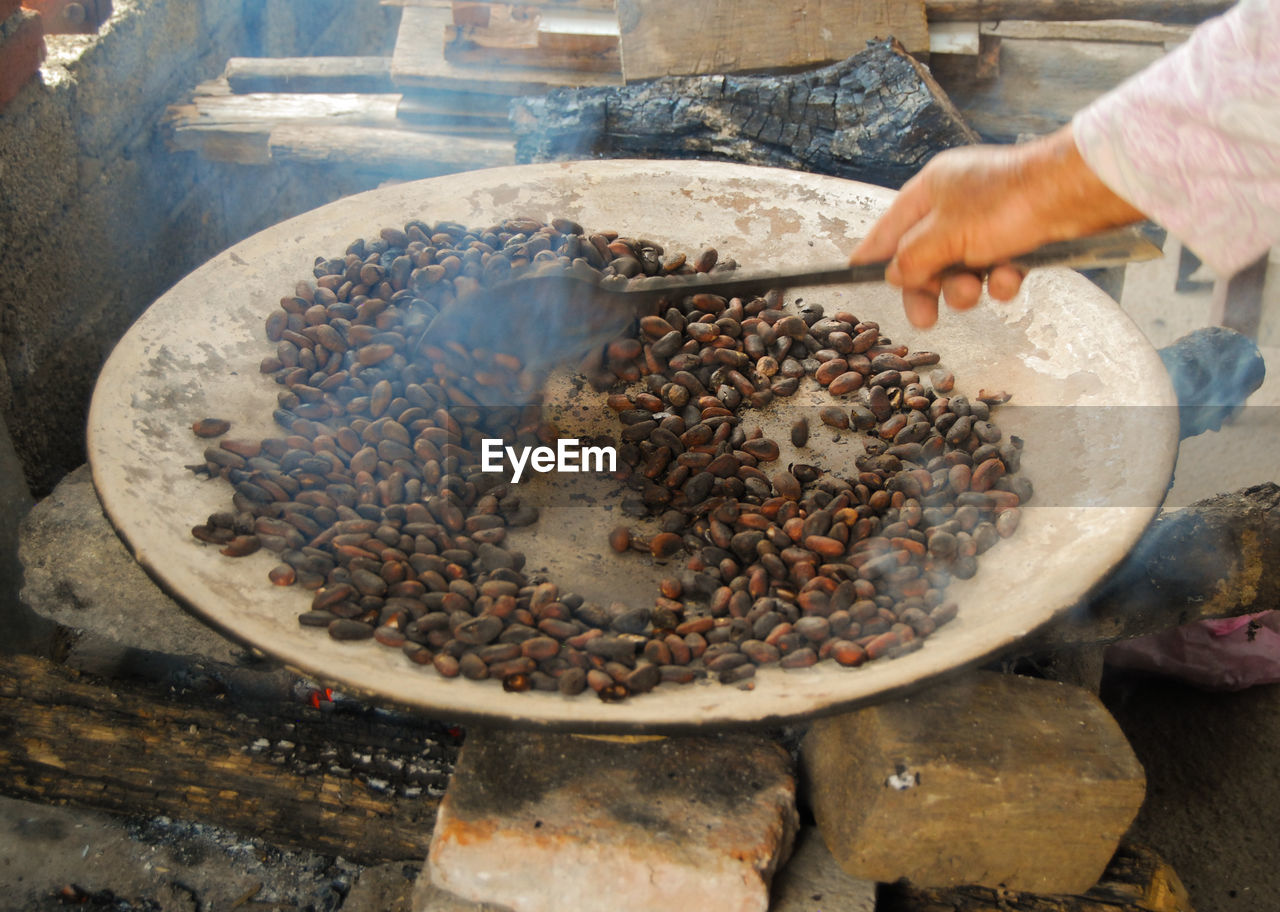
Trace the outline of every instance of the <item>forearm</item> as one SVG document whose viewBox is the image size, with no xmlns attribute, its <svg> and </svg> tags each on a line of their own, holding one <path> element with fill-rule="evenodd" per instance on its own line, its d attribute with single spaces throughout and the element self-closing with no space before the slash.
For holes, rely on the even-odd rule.
<svg viewBox="0 0 1280 912">
<path fill-rule="evenodd" d="M 1032 208 L 1032 215 L 1026 228 L 1031 235 L 1022 246 L 1029 249 L 1047 242 L 1084 236 L 1144 219 L 1144 214 L 1104 183 L 1084 159 L 1077 146 L 1071 126 L 1067 125 L 1051 134 L 1026 144 L 1022 152 L 1026 176 L 1024 192 Z M 1007 256 L 1025 251 L 1011 251 Z"/>
</svg>

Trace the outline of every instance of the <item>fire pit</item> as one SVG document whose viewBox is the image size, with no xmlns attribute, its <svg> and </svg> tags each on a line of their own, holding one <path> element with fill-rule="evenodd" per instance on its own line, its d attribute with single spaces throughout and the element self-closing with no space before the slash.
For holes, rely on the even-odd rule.
<svg viewBox="0 0 1280 912">
<path fill-rule="evenodd" d="M 1155 512 L 1172 470 L 1178 428 L 1173 396 L 1156 353 L 1108 298 L 1079 276 L 1061 269 L 1033 274 L 1020 300 L 945 319 L 932 334 L 908 332 L 895 292 L 885 287 L 788 291 L 788 302 L 800 298 L 877 321 L 893 341 L 938 351 L 964 391 L 1005 388 L 1016 398 L 999 412 L 1001 428 L 1027 441 L 1022 468 L 1038 488 L 1017 535 L 987 554 L 974 578 L 951 585 L 960 615 L 912 654 L 850 670 L 828 663 L 802 670 L 762 669 L 751 691 L 709 683 L 659 689 L 617 705 L 545 692 L 505 693 L 491 683 L 441 678 L 374 644 L 334 642 L 296 624 L 311 594 L 266 582 L 275 558 L 263 553 L 233 561 L 190 540 L 190 527 L 226 504 L 226 486 L 197 479 L 184 466 L 199 460 L 203 445 L 188 430 L 196 418 L 230 417 L 237 438 L 276 436 L 270 421 L 278 386 L 257 371 L 264 353 L 263 320 L 297 279 L 309 277 L 315 256 L 337 256 L 352 239 L 415 218 L 483 225 L 511 216 L 566 216 L 591 227 L 612 228 L 690 252 L 711 246 L 753 268 L 829 261 L 847 250 L 891 196 L 887 190 L 814 175 L 719 164 L 614 161 L 499 169 L 387 188 L 337 202 L 266 230 L 212 260 L 159 299 L 121 342 L 102 373 L 90 414 L 89 448 L 96 486 L 112 522 L 148 572 L 195 613 L 229 635 L 337 686 L 441 715 L 581 731 L 675 731 L 776 721 L 837 710 L 883 698 L 983 660 L 1074 604 L 1125 555 Z M 608 475 L 542 476 L 521 483 L 523 496 L 543 504 L 541 522 L 513 532 L 507 542 L 527 555 L 527 566 L 591 600 L 651 600 L 658 579 L 671 571 L 642 556 L 611 554 L 606 537 L 620 521 L 621 485 Z M 548 392 L 564 437 L 617 432 L 604 398 L 561 375 Z M 837 471 L 861 452 L 853 437 L 817 426 L 803 460 Z M 827 393 L 777 402 L 746 419 L 782 442 L 798 409 L 817 410 Z"/>
</svg>

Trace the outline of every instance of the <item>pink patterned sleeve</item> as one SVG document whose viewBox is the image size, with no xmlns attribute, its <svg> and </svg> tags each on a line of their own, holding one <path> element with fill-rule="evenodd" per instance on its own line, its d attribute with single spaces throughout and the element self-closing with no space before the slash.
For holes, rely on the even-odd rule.
<svg viewBox="0 0 1280 912">
<path fill-rule="evenodd" d="M 1196 30 L 1189 41 L 1074 116 L 1072 127 L 1076 144 L 1085 161 L 1109 188 L 1181 240 L 1220 276 L 1228 277 L 1280 242 L 1280 0 L 1243 0 L 1237 6 Z"/>
</svg>

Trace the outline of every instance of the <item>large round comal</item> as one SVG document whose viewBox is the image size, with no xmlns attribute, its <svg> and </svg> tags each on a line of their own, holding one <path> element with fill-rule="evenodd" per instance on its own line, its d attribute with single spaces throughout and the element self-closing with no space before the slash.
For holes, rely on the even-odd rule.
<svg viewBox="0 0 1280 912">
<path fill-rule="evenodd" d="M 88 443 L 94 481 L 108 516 L 137 559 L 159 584 L 206 623 L 307 675 L 346 691 L 446 718 L 589 732 L 673 732 L 780 721 L 838 711 L 897 695 L 993 656 L 1074 606 L 1125 557 L 1159 508 L 1176 455 L 1177 415 L 1173 393 L 1157 354 L 1116 304 L 1083 277 L 1066 269 L 1037 270 L 1011 303 L 985 301 L 971 313 L 944 313 L 936 328 L 920 332 L 907 325 L 896 290 L 882 284 L 787 290 L 786 296 L 876 321 L 895 342 L 940 353 L 962 393 L 1001 388 L 1014 398 L 995 412 L 1001 429 L 1025 440 L 1021 469 L 1037 489 L 1016 534 L 982 555 L 977 575 L 949 586 L 959 615 L 909 654 L 848 669 L 827 661 L 804 669 L 761 668 L 750 690 L 711 681 L 665 685 L 617 704 L 541 691 L 509 693 L 495 682 L 445 678 L 374 642 L 340 642 L 297 622 L 313 594 L 267 580 L 277 558 L 264 552 L 233 560 L 191 538 L 191 527 L 228 504 L 230 487 L 190 472 L 207 443 L 191 434 L 192 422 L 210 416 L 228 418 L 239 438 L 280 436 L 271 419 L 279 388 L 258 366 L 273 349 L 263 333 L 264 320 L 299 279 L 310 278 L 316 256 L 340 256 L 351 240 L 417 219 L 483 226 L 514 216 L 570 218 L 590 230 L 611 229 L 692 254 L 710 245 L 750 270 L 822 264 L 843 257 L 893 197 L 889 190 L 830 177 L 714 162 L 600 161 L 483 170 L 389 187 L 346 198 L 266 229 L 222 253 L 179 282 L 144 313 L 113 351 L 98 381 L 90 412 Z M 621 484 L 599 474 L 522 479 L 528 497 L 545 505 L 536 525 L 512 530 L 507 542 L 527 556 L 526 572 L 538 572 L 590 600 L 651 604 L 658 580 L 680 564 L 659 566 L 648 555 L 612 553 L 607 536 L 620 522 Z M 803 454 L 790 452 L 789 429 L 796 414 L 829 402 L 829 394 L 809 381 L 801 392 L 746 417 L 785 447 L 779 466 L 794 460 L 849 473 L 860 450 L 856 435 L 816 425 Z M 547 396 L 563 435 L 581 437 L 619 430 L 604 395 L 554 376 Z"/>
</svg>

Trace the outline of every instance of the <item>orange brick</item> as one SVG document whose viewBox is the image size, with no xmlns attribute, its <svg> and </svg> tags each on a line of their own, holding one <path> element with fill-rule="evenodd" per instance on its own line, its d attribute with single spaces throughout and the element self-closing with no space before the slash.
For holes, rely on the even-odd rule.
<svg viewBox="0 0 1280 912">
<path fill-rule="evenodd" d="M 519 912 L 667 912 L 678 909 L 766 912 L 772 875 L 788 856 L 798 824 L 790 757 L 776 744 L 755 736 L 685 737 L 627 743 L 527 732 L 469 730 L 451 782 L 439 810 L 423 881 L 473 901 L 501 905 Z"/>
<path fill-rule="evenodd" d="M 33 12 L 24 10 L 13 14 L 0 25 L 0 111 L 2 111 L 37 71 L 46 53 L 41 17 Z"/>
<path fill-rule="evenodd" d="M 112 0 L 20 0 L 23 6 L 39 13 L 44 21 L 44 34 L 95 34 L 112 12 Z"/>
</svg>

